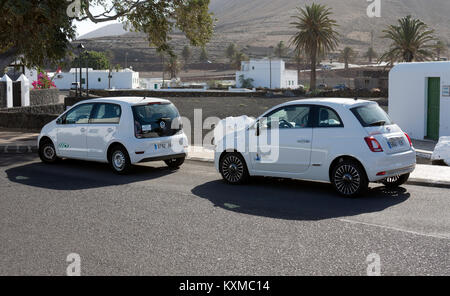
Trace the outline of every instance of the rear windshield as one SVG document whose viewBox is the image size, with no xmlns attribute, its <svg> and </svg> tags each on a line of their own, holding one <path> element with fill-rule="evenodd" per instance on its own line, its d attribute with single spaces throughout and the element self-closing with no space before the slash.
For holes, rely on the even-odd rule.
<svg viewBox="0 0 450 296">
<path fill-rule="evenodd" d="M 377 104 L 369 104 L 361 106 L 350 109 L 357 118 L 363 127 L 379 126 L 390 125 L 394 123 L 392 121 L 383 109 Z"/>
<path fill-rule="evenodd" d="M 180 116 L 178 111 L 174 105 L 170 103 L 165 103 L 161 104 L 153 104 L 134 106 L 132 107 L 135 123 L 135 127 L 136 135 L 141 138 L 146 138 L 172 136 L 181 130 L 180 120 Z"/>
</svg>

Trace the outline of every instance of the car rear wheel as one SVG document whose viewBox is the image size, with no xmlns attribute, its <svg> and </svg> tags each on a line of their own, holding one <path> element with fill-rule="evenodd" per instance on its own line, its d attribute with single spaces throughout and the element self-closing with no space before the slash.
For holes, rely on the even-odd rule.
<svg viewBox="0 0 450 296">
<path fill-rule="evenodd" d="M 49 139 L 48 141 L 44 141 L 39 147 L 39 155 L 41 160 L 45 163 L 53 163 L 57 162 L 59 158 L 57 157 L 56 150 L 53 144 Z"/>
<path fill-rule="evenodd" d="M 402 185 L 408 181 L 410 174 L 408 173 L 409 174 L 400 175 L 387 178 L 381 181 L 382 184 L 389 188 L 396 188 Z"/>
<path fill-rule="evenodd" d="M 249 173 L 244 159 L 241 154 L 237 153 L 226 153 L 221 159 L 219 164 L 220 172 L 223 178 L 227 183 L 232 184 L 242 184 L 248 181 L 249 177 Z"/>
<path fill-rule="evenodd" d="M 336 164 L 332 171 L 331 181 L 336 191 L 341 195 L 347 197 L 356 197 L 366 192 L 368 188 L 368 180 L 366 176 L 365 172 L 361 165 L 355 161 L 349 160 L 342 160 Z"/>
<path fill-rule="evenodd" d="M 165 161 L 166 165 L 170 168 L 172 169 L 176 169 L 180 167 L 185 161 L 185 157 L 181 157 L 183 158 L 177 158 L 166 160 Z"/>
<path fill-rule="evenodd" d="M 126 174 L 130 171 L 131 167 L 131 162 L 129 156 L 127 152 L 123 147 L 118 146 L 114 148 L 113 148 L 110 154 L 109 161 L 109 163 L 113 171 L 118 174 Z"/>
</svg>

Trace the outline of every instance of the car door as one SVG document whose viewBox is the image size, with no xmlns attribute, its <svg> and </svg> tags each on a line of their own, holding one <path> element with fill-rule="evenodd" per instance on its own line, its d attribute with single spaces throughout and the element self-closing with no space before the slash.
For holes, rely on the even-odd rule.
<svg viewBox="0 0 450 296">
<path fill-rule="evenodd" d="M 112 139 L 116 136 L 122 112 L 120 105 L 108 103 L 96 103 L 89 123 L 87 134 L 87 151 L 89 159 L 98 160 L 106 160 L 106 153 L 108 146 Z"/>
<path fill-rule="evenodd" d="M 268 173 L 280 176 L 292 176 L 304 174 L 309 169 L 310 165 L 312 138 L 313 130 L 311 124 L 311 107 L 308 105 L 288 105 L 275 110 L 259 120 L 256 135 L 257 150 L 254 152 L 249 151 L 252 158 L 253 167 L 255 171 Z"/>
<path fill-rule="evenodd" d="M 62 117 L 57 129 L 57 143 L 58 155 L 63 157 L 83 159 L 87 157 L 87 147 L 86 138 L 89 120 L 94 104 L 86 104 L 78 105 L 69 111 Z"/>
</svg>

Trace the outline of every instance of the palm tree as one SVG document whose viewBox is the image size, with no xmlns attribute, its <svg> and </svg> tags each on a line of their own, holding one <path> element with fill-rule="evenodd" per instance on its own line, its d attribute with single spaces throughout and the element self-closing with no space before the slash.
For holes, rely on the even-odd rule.
<svg viewBox="0 0 450 296">
<path fill-rule="evenodd" d="M 369 63 L 372 63 L 372 60 L 377 58 L 378 54 L 374 49 L 373 47 L 369 47 L 368 51 L 365 53 L 364 57 L 368 58 Z"/>
<path fill-rule="evenodd" d="M 281 59 L 282 58 L 285 56 L 287 49 L 284 43 L 284 41 L 281 41 L 276 45 L 275 50 L 275 55 L 279 58 Z"/>
<path fill-rule="evenodd" d="M 357 55 L 357 53 L 350 47 L 345 47 L 341 52 L 341 57 L 340 55 L 341 61 L 343 61 L 345 64 L 345 70 L 348 70 L 349 66 L 349 62 L 353 61 L 353 60 Z"/>
<path fill-rule="evenodd" d="M 338 38 L 339 34 L 334 30 L 338 26 L 335 20 L 331 18 L 332 13 L 330 8 L 328 8 L 324 5 L 314 3 L 310 6 L 308 5 L 304 8 L 298 8 L 298 14 L 292 17 L 296 20 L 290 24 L 295 27 L 298 32 L 292 37 L 291 42 L 297 51 L 305 52 L 308 55 L 311 65 L 310 89 L 315 91 L 316 85 L 316 75 L 317 57 L 319 54 L 335 50 L 338 44 Z"/>
<path fill-rule="evenodd" d="M 301 67 L 306 61 L 304 56 L 302 52 L 295 50 L 293 54 L 294 54 L 294 59 L 297 69 L 298 80 L 300 77 Z"/>
<path fill-rule="evenodd" d="M 387 29 L 383 30 L 384 34 L 382 38 L 391 40 L 392 42 L 388 51 L 381 56 L 380 60 L 385 61 L 391 64 L 394 62 L 403 62 L 422 61 L 429 60 L 433 54 L 431 50 L 433 48 L 433 44 L 429 43 L 436 40 L 434 36 L 434 30 L 430 29 L 427 25 L 420 20 L 412 18 L 411 15 L 398 20 L 398 24 L 388 26 Z"/>
<path fill-rule="evenodd" d="M 439 60 L 440 60 L 442 54 L 446 53 L 448 49 L 446 44 L 441 40 L 438 40 L 434 46 L 434 50 L 438 61 Z"/>
</svg>

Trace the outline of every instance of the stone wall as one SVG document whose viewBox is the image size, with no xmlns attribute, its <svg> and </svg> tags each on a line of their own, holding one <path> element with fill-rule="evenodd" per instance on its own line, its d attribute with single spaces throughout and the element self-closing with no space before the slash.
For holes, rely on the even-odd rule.
<svg viewBox="0 0 450 296">
<path fill-rule="evenodd" d="M 40 89 L 34 90 L 34 89 L 30 91 L 30 105 L 32 106 L 43 105 L 47 105 L 58 104 L 59 102 L 59 90 L 55 88 L 51 88 L 53 89 L 44 89 L 38 90 Z"/>
<path fill-rule="evenodd" d="M 0 127 L 9 128 L 14 128 L 25 129 L 31 131 L 41 131 L 42 127 L 53 120 L 57 118 L 57 115 L 47 114 L 34 114 L 28 113 L 6 112 L 0 112 Z"/>
<path fill-rule="evenodd" d="M 6 112 L 10 113 L 15 112 L 20 113 L 41 114 L 51 114 L 58 115 L 64 112 L 64 104 L 53 104 L 51 105 L 32 106 L 24 107 L 4 108 L 0 108 L 0 112 Z"/>
</svg>

